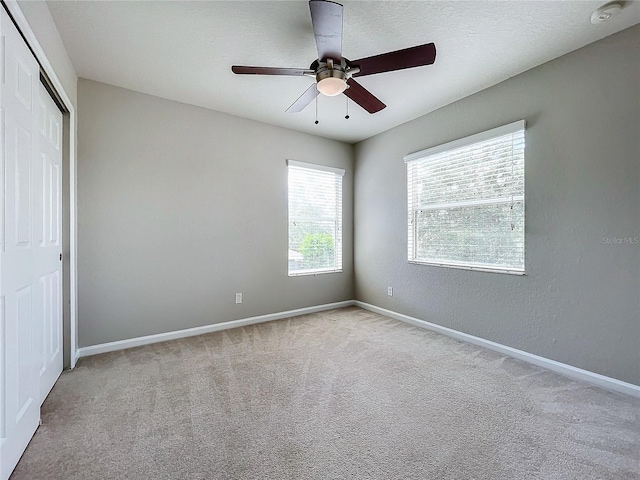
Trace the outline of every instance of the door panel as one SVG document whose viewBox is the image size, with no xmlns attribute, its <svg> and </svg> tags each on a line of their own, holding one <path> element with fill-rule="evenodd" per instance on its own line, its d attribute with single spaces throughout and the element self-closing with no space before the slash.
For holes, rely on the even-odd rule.
<svg viewBox="0 0 640 480">
<path fill-rule="evenodd" d="M 62 295 L 62 288 L 61 273 L 59 269 L 49 276 L 50 284 L 49 297 L 51 300 L 48 311 L 51 316 L 49 324 L 53 326 L 49 332 L 49 340 L 46 359 L 54 369 L 54 374 L 56 381 L 62 370 L 62 307 L 61 303 Z"/>
<path fill-rule="evenodd" d="M 32 364 L 33 360 L 30 357 L 33 347 L 33 320 L 31 308 L 32 304 L 31 286 L 29 285 L 17 291 L 15 295 L 17 307 L 17 341 L 16 350 L 19 366 L 16 372 L 17 376 L 17 412 L 15 422 L 18 423 L 33 401 L 33 386 Z"/>
<path fill-rule="evenodd" d="M 59 158 L 57 163 L 52 162 L 47 155 L 45 158 L 48 162 L 49 192 L 49 207 L 48 211 L 49 221 L 49 241 L 50 245 L 60 248 L 61 244 L 60 232 L 61 226 L 61 180 Z M 61 155 L 61 151 L 57 154 Z"/>
<path fill-rule="evenodd" d="M 11 134 L 16 136 L 13 143 L 15 150 L 10 156 L 16 160 L 15 165 L 15 197 L 14 201 L 15 209 L 14 216 L 15 220 L 16 246 L 23 248 L 29 248 L 31 236 L 31 160 L 31 134 L 20 125 L 12 125 Z"/>
</svg>

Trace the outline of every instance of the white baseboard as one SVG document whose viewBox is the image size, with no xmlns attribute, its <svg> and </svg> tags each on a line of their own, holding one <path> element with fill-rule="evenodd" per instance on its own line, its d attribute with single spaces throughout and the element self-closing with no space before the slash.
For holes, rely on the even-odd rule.
<svg viewBox="0 0 640 480">
<path fill-rule="evenodd" d="M 345 301 L 235 320 L 181 330 L 83 347 L 77 350 L 76 359 L 83 357 L 176 339 L 193 336 L 265 322 L 354 305 L 415 326 L 436 332 L 464 342 L 471 343 L 552 371 L 573 379 L 584 381 L 609 390 L 640 398 L 640 386 L 628 383 L 546 358 L 465 333 L 369 304 L 361 301 L 350 300 Z"/>
<path fill-rule="evenodd" d="M 309 307 L 293 310 L 257 316 L 186 329 L 140 337 L 79 348 L 77 355 L 78 358 L 84 357 L 156 343 L 193 336 L 260 323 L 307 314 L 333 309 L 346 307 L 354 305 L 354 300 L 339 302 Z"/>
<path fill-rule="evenodd" d="M 572 379 L 585 381 L 600 387 L 635 397 L 640 399 L 640 386 L 628 383 L 546 358 L 455 330 L 402 314 L 359 301 L 354 301 L 353 304 L 362 308 L 409 324 L 445 335 L 467 343 L 474 344 L 555 372 Z"/>
</svg>

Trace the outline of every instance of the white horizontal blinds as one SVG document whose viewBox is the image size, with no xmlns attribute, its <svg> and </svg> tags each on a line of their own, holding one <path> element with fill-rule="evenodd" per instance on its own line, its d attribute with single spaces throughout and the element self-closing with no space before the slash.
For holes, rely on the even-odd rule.
<svg viewBox="0 0 640 480">
<path fill-rule="evenodd" d="M 344 170 L 298 162 L 288 161 L 289 252 L 288 263 L 289 275 L 300 275 L 340 271 L 342 267 L 342 180 Z"/>
<path fill-rule="evenodd" d="M 409 156 L 407 161 L 408 185 L 408 261 L 524 272 L 524 122 L 518 122 L 495 130 L 471 137 L 471 142 L 463 140 L 452 142 L 451 148 L 438 147 Z"/>
</svg>

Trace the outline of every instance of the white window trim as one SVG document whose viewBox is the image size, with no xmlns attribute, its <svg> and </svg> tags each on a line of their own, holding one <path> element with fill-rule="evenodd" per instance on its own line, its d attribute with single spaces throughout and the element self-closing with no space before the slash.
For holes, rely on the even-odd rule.
<svg viewBox="0 0 640 480">
<path fill-rule="evenodd" d="M 485 141 L 502 136 L 515 133 L 522 130 L 526 130 L 526 122 L 524 119 L 515 122 L 439 145 L 408 154 L 404 158 L 404 163 L 409 163 L 433 155 Z M 522 269 L 505 268 L 497 267 L 489 267 L 485 265 L 475 265 L 468 263 L 422 261 L 421 261 L 407 258 L 407 264 L 423 265 L 492 273 L 498 273 L 525 276 L 526 274 L 525 270 L 526 266 Z M 422 210 L 427 210 L 445 208 L 450 208 L 455 206 L 510 203 L 514 201 L 524 201 L 524 195 L 470 202 L 459 202 L 446 204 L 430 205 L 426 207 L 422 207 Z"/>
<path fill-rule="evenodd" d="M 521 120 L 486 131 L 436 146 L 406 155 L 404 158 L 405 163 L 420 159 L 424 157 L 437 154 L 446 151 L 466 146 L 491 139 L 497 137 L 517 132 L 526 129 L 526 120 Z"/>
<path fill-rule="evenodd" d="M 287 166 L 299 167 L 304 168 L 333 173 L 344 177 L 345 173 L 344 169 L 337 168 L 324 165 L 314 164 L 292 160 L 287 160 Z"/>
</svg>

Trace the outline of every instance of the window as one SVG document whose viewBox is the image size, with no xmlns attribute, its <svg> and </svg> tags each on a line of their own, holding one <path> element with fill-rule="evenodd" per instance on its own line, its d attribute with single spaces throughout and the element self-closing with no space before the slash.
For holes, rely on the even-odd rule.
<svg viewBox="0 0 640 480">
<path fill-rule="evenodd" d="M 407 164 L 408 206 L 408 262 L 490 271 L 524 274 L 524 134 L 525 120 L 409 155 L 405 159 Z"/>
<path fill-rule="evenodd" d="M 342 178 L 345 170 L 288 160 L 288 231 L 289 239 L 288 270 L 289 276 L 336 272 L 342 271 Z"/>
</svg>

